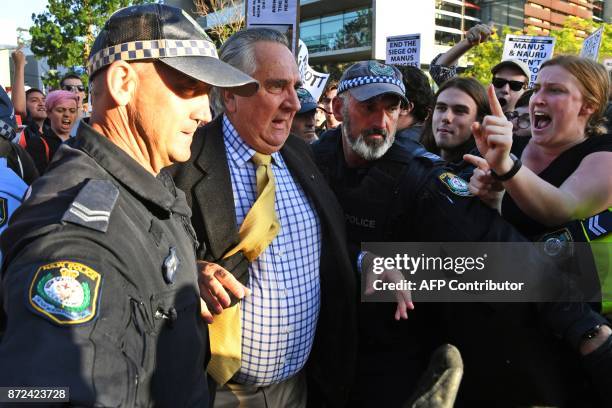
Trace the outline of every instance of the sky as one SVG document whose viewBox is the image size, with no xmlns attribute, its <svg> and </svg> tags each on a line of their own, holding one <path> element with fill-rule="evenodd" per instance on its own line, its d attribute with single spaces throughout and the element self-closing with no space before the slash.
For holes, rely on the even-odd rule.
<svg viewBox="0 0 612 408">
<path fill-rule="evenodd" d="M 0 14 L 0 49 L 8 45 L 12 46 L 16 45 L 16 31 L 18 27 L 29 28 L 33 23 L 31 17 L 31 13 L 40 13 L 46 10 L 47 0 L 0 0 L 2 4 Z"/>
</svg>

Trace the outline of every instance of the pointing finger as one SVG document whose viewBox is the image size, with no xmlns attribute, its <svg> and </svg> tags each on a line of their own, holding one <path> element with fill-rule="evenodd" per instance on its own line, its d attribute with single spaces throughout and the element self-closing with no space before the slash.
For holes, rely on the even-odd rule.
<svg viewBox="0 0 612 408">
<path fill-rule="evenodd" d="M 492 114 L 493 115 L 499 117 L 503 117 L 505 118 L 501 105 L 495 94 L 495 90 L 493 85 L 491 83 L 487 89 L 487 93 Z"/>
<path fill-rule="evenodd" d="M 489 169 L 489 165 L 488 163 L 484 158 L 477 156 L 469 154 L 465 154 L 463 157 L 464 160 L 469 163 L 477 167 L 482 170 L 486 173 Z"/>
</svg>

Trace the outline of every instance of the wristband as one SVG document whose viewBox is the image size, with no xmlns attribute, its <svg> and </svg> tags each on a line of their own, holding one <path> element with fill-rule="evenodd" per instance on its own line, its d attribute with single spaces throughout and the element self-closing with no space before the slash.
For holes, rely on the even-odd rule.
<svg viewBox="0 0 612 408">
<path fill-rule="evenodd" d="M 521 160 L 514 155 L 515 154 L 510 153 L 510 157 L 513 161 L 513 165 L 511 169 L 506 173 L 502 175 L 499 175 L 492 170 L 491 171 L 491 175 L 495 180 L 500 181 L 506 181 L 510 179 L 514 176 L 515 176 L 522 166 L 522 164 Z"/>
</svg>

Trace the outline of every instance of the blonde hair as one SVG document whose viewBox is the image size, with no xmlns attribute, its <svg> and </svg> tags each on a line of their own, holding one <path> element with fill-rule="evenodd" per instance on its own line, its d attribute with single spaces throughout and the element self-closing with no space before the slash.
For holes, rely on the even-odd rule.
<svg viewBox="0 0 612 408">
<path fill-rule="evenodd" d="M 584 133 L 588 136 L 605 134 L 607 132 L 606 123 L 606 119 L 604 115 L 607 106 L 610 89 L 610 78 L 605 68 L 600 64 L 591 60 L 571 55 L 561 55 L 545 62 L 541 65 L 540 70 L 548 66 L 559 66 L 565 69 L 577 79 L 580 85 L 582 95 L 585 102 L 589 104 L 594 108 L 594 112 L 589 119 Z"/>
</svg>

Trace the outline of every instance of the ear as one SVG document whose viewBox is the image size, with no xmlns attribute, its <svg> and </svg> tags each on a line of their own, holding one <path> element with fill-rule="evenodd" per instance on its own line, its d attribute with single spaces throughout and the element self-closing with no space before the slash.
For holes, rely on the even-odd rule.
<svg viewBox="0 0 612 408">
<path fill-rule="evenodd" d="M 340 122 L 344 121 L 343 120 L 342 109 L 344 104 L 344 100 L 342 97 L 336 96 L 332 101 L 333 114 L 336 119 Z"/>
<path fill-rule="evenodd" d="M 580 117 L 581 116 L 585 116 L 589 117 L 595 112 L 595 108 L 593 107 L 591 103 L 585 102 L 582 106 L 579 112 Z"/>
<path fill-rule="evenodd" d="M 138 75 L 134 68 L 131 65 L 124 61 L 114 61 L 109 67 L 106 76 L 106 85 L 110 96 L 117 106 L 126 106 L 132 99 L 138 83 Z"/>
<path fill-rule="evenodd" d="M 230 90 L 226 89 L 221 89 L 221 96 L 222 96 L 225 107 L 226 112 L 231 113 L 235 113 L 237 110 L 237 95 Z"/>
</svg>

